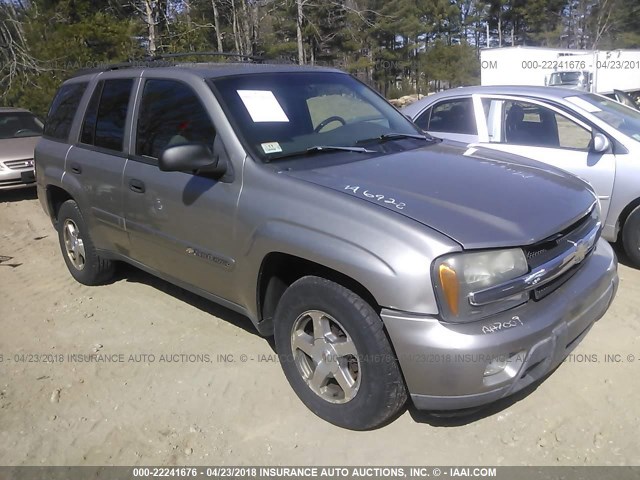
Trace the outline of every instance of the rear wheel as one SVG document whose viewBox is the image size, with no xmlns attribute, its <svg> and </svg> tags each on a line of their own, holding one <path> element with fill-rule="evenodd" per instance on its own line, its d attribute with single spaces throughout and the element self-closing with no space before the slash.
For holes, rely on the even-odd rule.
<svg viewBox="0 0 640 480">
<path fill-rule="evenodd" d="M 632 211 L 628 217 L 623 227 L 622 235 L 623 245 L 625 252 L 635 267 L 640 267 L 640 205 Z"/>
<path fill-rule="evenodd" d="M 364 430 L 374 428 L 386 422 L 399 412 L 406 402 L 407 393 L 397 361 L 383 328 L 382 322 L 372 307 L 356 294 L 338 284 L 319 277 L 307 276 L 293 283 L 285 292 L 278 305 L 275 316 L 275 340 L 282 367 L 287 378 L 296 393 L 306 406 L 318 416 L 338 426 L 356 430 Z"/>
<path fill-rule="evenodd" d="M 114 266 L 112 261 L 101 258 L 96 252 L 85 222 L 75 201 L 69 200 L 63 203 L 58 212 L 57 221 L 60 247 L 66 264 L 72 276 L 79 282 L 86 285 L 98 285 L 106 282 L 113 276 Z"/>
</svg>

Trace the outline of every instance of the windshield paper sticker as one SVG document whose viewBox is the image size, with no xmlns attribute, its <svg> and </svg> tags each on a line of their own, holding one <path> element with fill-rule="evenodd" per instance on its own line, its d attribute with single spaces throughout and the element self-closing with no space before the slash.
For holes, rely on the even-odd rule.
<svg viewBox="0 0 640 480">
<path fill-rule="evenodd" d="M 255 123 L 264 122 L 289 122 L 288 118 L 272 91 L 250 90 L 238 90 L 237 92 L 244 104 L 252 119 Z"/>
<path fill-rule="evenodd" d="M 567 98 L 567 100 L 586 111 L 590 113 L 595 113 L 601 111 L 601 109 L 594 105 L 581 98 L 576 96 L 572 96 Z"/>
<path fill-rule="evenodd" d="M 277 153 L 282 152 L 282 148 L 278 142 L 270 142 L 266 143 L 262 143 L 261 146 L 265 154 Z"/>
</svg>

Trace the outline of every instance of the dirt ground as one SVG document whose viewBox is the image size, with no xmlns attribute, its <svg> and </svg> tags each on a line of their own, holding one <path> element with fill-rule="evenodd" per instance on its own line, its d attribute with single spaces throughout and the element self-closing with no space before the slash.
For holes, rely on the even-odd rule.
<svg viewBox="0 0 640 480">
<path fill-rule="evenodd" d="M 620 264 L 621 287 L 613 306 L 566 362 L 541 384 L 468 419 L 441 420 L 409 408 L 389 426 L 370 432 L 350 432 L 325 423 L 307 410 L 288 386 L 270 343 L 256 334 L 248 320 L 133 268 L 124 267 L 111 285 L 90 288 L 76 283 L 68 273 L 59 250 L 57 235 L 31 190 L 0 194 L 0 465 L 404 465 L 640 465 L 640 271 Z M 116 360 L 111 363 L 81 362 L 93 353 Z"/>
</svg>

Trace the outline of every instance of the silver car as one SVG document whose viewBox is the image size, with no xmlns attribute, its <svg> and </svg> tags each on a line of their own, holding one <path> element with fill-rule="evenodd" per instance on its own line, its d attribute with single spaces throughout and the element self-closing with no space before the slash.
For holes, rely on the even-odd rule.
<svg viewBox="0 0 640 480">
<path fill-rule="evenodd" d="M 391 420 L 409 397 L 419 409 L 452 410 L 477 407 L 519 391 L 555 369 L 609 307 L 618 287 L 617 264 L 611 246 L 601 239 L 600 207 L 591 188 L 577 177 L 517 156 L 438 141 L 425 135 L 373 90 L 346 73 L 323 68 L 225 64 L 163 68 L 121 68 L 82 75 L 65 81 L 52 103 L 43 137 L 36 149 L 38 197 L 57 230 L 63 257 L 72 276 L 83 284 L 95 285 L 108 281 L 118 260 L 127 262 L 247 316 L 262 335 L 273 336 L 285 376 L 301 400 L 318 416 L 346 428 L 369 429 Z"/>
<path fill-rule="evenodd" d="M 15 108 L 0 108 L 0 190 L 4 190 L 35 186 L 34 165 L 34 149 L 42 133 L 43 123 L 33 114 L 27 110 Z"/>
<path fill-rule="evenodd" d="M 457 88 L 432 95 L 407 107 L 402 111 L 422 129 L 436 136 L 524 156 L 564 169 L 589 182 L 596 191 L 601 205 L 604 222 L 603 237 L 611 243 L 621 239 L 631 261 L 640 268 L 640 112 L 600 95 L 561 88 L 545 87 L 493 86 Z"/>
</svg>

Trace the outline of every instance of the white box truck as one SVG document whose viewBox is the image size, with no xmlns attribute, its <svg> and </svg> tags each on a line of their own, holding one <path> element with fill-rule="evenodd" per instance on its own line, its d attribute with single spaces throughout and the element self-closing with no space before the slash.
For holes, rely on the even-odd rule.
<svg viewBox="0 0 640 480">
<path fill-rule="evenodd" d="M 573 56 L 589 52 L 581 50 L 560 49 L 518 46 L 514 47 L 487 48 L 480 51 L 481 73 L 481 85 L 533 85 L 544 86 L 550 75 L 560 68 L 575 66 L 570 62 Z"/>
<path fill-rule="evenodd" d="M 561 86 L 608 95 L 613 94 L 616 90 L 627 93 L 640 91 L 640 50 L 613 50 L 609 51 L 598 51 L 573 57 L 579 64 L 577 68 L 562 68 L 550 74 L 548 84 L 552 86 Z"/>
<path fill-rule="evenodd" d="M 501 47 L 481 50 L 480 60 L 481 64 L 481 85 L 543 85 L 560 86 L 609 95 L 617 91 L 629 93 L 640 91 L 640 50 L 618 50 L 602 51 L 546 48 L 540 47 Z"/>
</svg>

